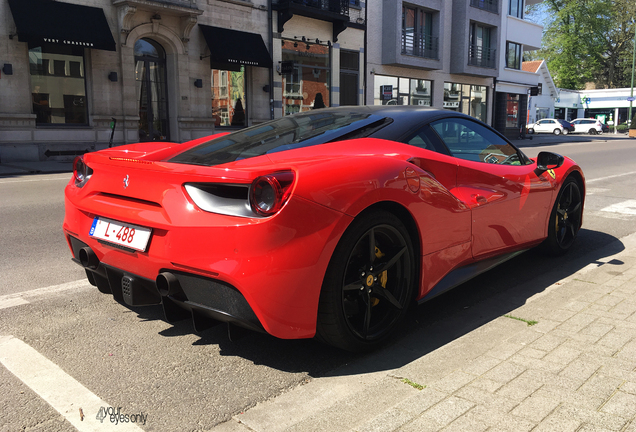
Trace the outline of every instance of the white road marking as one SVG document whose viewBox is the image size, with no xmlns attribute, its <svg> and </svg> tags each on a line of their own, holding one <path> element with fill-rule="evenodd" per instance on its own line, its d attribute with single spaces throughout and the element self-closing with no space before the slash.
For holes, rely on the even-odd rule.
<svg viewBox="0 0 636 432">
<path fill-rule="evenodd" d="M 605 212 L 618 213 L 628 215 L 636 215 L 636 200 L 629 200 L 614 204 L 613 204 L 600 210 Z"/>
<path fill-rule="evenodd" d="M 34 182 L 38 182 L 54 180 L 61 180 L 70 181 L 72 173 L 59 174 L 55 175 L 56 174 L 46 175 L 40 175 L 36 178 L 33 177 L 33 175 L 29 175 L 25 173 L 25 178 L 16 178 L 4 179 L 0 180 L 0 184 L 13 183 Z"/>
<path fill-rule="evenodd" d="M 136 424 L 129 422 L 112 423 L 108 415 L 101 421 L 96 418 L 101 408 L 109 408 L 109 404 L 102 400 L 52 362 L 22 341 L 12 336 L 0 336 L 0 362 L 11 372 L 70 422 L 79 432 L 94 432 L 107 430 L 126 431 L 143 431 Z M 80 415 L 80 408 L 85 416 L 82 421 Z M 124 414 L 125 410 L 120 412 Z"/>
<path fill-rule="evenodd" d="M 611 189 L 605 188 L 586 188 L 586 195 L 602 194 L 610 190 Z"/>
<path fill-rule="evenodd" d="M 80 280 L 53 286 L 36 289 L 28 291 L 0 296 L 0 309 L 3 309 L 29 303 L 29 300 L 34 300 L 47 297 L 53 294 L 75 289 L 86 289 L 92 287 L 86 279 Z"/>
<path fill-rule="evenodd" d="M 595 182 L 602 181 L 619 177 L 636 174 L 636 171 L 631 171 L 633 172 L 630 172 L 619 174 L 604 177 L 593 179 L 587 180 L 586 178 L 586 184 L 587 184 Z"/>
</svg>

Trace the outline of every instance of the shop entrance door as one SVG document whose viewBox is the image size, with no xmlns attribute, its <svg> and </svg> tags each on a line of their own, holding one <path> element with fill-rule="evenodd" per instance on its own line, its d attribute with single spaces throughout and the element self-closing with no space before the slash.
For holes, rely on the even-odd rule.
<svg viewBox="0 0 636 432">
<path fill-rule="evenodd" d="M 169 131 L 166 74 L 166 56 L 165 51 L 161 45 L 150 39 L 144 38 L 137 41 L 135 45 L 135 65 L 136 89 L 139 112 L 139 141 L 164 141 L 169 140 Z"/>
</svg>

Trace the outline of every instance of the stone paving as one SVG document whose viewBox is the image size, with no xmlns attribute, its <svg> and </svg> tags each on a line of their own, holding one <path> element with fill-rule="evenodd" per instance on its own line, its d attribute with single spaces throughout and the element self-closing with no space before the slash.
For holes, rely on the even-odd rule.
<svg viewBox="0 0 636 432">
<path fill-rule="evenodd" d="M 545 288 L 521 302 L 522 306 L 491 319 L 476 328 L 464 323 L 474 322 L 487 310 L 501 310 L 511 292 L 502 293 L 469 310 L 435 324 L 425 331 L 409 335 L 388 349 L 333 372 L 332 376 L 319 378 L 241 413 L 214 428 L 215 432 L 341 431 L 345 432 L 506 431 L 595 432 L 608 431 L 636 432 L 636 234 L 622 239 L 598 254 L 605 258 L 570 269 L 559 269 L 565 278 L 546 278 Z M 541 275 L 525 284 L 541 284 Z M 443 340 L 431 343 L 436 337 Z"/>
<path fill-rule="evenodd" d="M 357 432 L 396 431 L 610 431 L 636 432 L 636 251 L 632 250 L 584 274 L 578 274 L 540 298 L 513 311 L 508 315 L 538 323 L 532 325 L 503 316 L 495 320 L 509 320 L 521 328 L 502 343 L 433 382 L 420 382 L 425 388 L 379 415 L 352 429 Z M 413 382 L 418 367 L 408 364 L 406 373 Z"/>
</svg>

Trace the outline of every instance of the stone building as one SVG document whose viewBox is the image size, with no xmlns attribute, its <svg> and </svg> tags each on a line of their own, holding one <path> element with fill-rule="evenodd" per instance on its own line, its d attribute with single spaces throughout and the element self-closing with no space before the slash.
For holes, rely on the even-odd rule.
<svg viewBox="0 0 636 432">
<path fill-rule="evenodd" d="M 365 7 L 356 0 L 0 0 L 0 157 L 0 161 L 67 159 L 88 151 L 139 141 L 165 141 L 182 142 L 225 130 L 249 126 L 291 113 L 316 107 L 361 103 L 364 55 Z"/>
</svg>

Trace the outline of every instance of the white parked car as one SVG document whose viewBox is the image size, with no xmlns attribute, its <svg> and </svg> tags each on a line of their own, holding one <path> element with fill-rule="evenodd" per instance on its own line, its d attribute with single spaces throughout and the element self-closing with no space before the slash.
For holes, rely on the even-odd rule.
<svg viewBox="0 0 636 432">
<path fill-rule="evenodd" d="M 527 125 L 527 130 L 529 134 L 538 133 L 552 133 L 556 135 L 564 134 L 565 135 L 569 133 L 570 131 L 567 126 L 561 123 L 561 121 L 556 119 L 547 118 L 545 119 L 541 119 L 534 123 Z"/>
<path fill-rule="evenodd" d="M 574 125 L 574 133 L 588 133 L 594 135 L 603 133 L 603 124 L 600 120 L 587 118 L 579 118 L 570 122 Z"/>
</svg>

